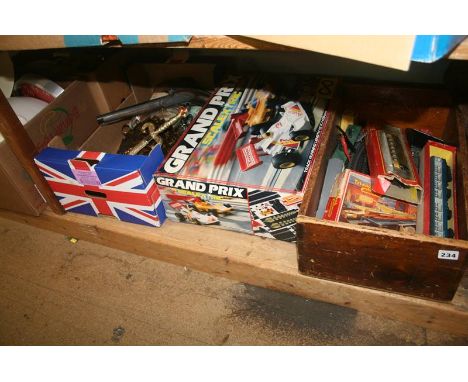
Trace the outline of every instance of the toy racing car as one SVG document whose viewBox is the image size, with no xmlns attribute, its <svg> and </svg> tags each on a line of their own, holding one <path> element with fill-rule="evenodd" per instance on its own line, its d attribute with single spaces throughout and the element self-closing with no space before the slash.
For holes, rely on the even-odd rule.
<svg viewBox="0 0 468 382">
<path fill-rule="evenodd" d="M 195 210 L 202 213 L 205 212 L 211 213 L 216 216 L 221 215 L 227 215 L 232 213 L 233 209 L 231 205 L 227 203 L 221 204 L 213 204 L 207 201 L 203 200 L 199 198 L 194 198 L 196 199 L 188 205 Z"/>
<path fill-rule="evenodd" d="M 204 214 L 200 213 L 192 208 L 187 204 L 183 202 L 175 201 L 168 204 L 176 211 L 175 215 L 179 220 L 181 222 L 187 222 L 199 225 L 219 225 L 220 223 L 219 219 L 215 216 L 210 213 Z"/>
<path fill-rule="evenodd" d="M 214 161 L 214 165 L 222 165 L 228 162 L 231 154 L 238 140 L 250 132 L 249 142 L 236 150 L 236 154 L 242 171 L 249 170 L 261 164 L 260 155 L 271 155 L 273 167 L 277 169 L 285 169 L 293 167 L 300 163 L 301 157 L 298 150 L 302 142 L 315 138 L 314 127 L 315 123 L 312 116 L 310 121 L 307 113 L 299 102 L 291 101 L 282 104 L 277 100 L 272 100 L 269 92 L 258 91 L 255 100 L 248 105 L 247 109 L 240 113 L 232 115 L 230 124 L 224 140 Z"/>
</svg>

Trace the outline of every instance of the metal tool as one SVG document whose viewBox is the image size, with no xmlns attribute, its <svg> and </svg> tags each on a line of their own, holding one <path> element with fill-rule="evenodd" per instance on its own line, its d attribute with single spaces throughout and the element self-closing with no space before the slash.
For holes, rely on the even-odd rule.
<svg viewBox="0 0 468 382">
<path fill-rule="evenodd" d="M 185 106 L 179 108 L 179 113 L 164 123 L 157 129 L 155 125 L 152 121 L 145 122 L 141 127 L 142 132 L 148 132 L 148 136 L 141 140 L 134 146 L 126 151 L 125 154 L 130 155 L 136 155 L 151 142 L 154 141 L 158 144 L 162 144 L 162 140 L 159 135 L 178 122 L 187 115 L 189 109 Z"/>
<path fill-rule="evenodd" d="M 155 111 L 162 108 L 167 108 L 178 105 L 188 103 L 205 103 L 209 93 L 207 92 L 196 89 L 186 89 L 182 90 L 171 90 L 168 95 L 118 110 L 97 116 L 97 122 L 102 125 L 118 122 L 132 117 L 137 115 L 144 114 Z"/>
</svg>

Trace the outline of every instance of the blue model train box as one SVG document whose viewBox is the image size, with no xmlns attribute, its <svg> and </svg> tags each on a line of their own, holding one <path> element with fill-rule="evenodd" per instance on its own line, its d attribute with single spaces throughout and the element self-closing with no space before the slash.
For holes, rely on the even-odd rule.
<svg viewBox="0 0 468 382">
<path fill-rule="evenodd" d="M 229 229 L 287 241 L 295 241 L 296 218 L 308 180 L 309 171 L 314 161 L 324 131 L 329 128 L 330 120 L 329 108 L 336 83 L 336 79 L 293 76 L 274 77 L 260 76 L 245 78 L 232 78 L 216 91 L 169 154 L 154 176 L 161 191 L 168 218 L 172 220 Z"/>
</svg>

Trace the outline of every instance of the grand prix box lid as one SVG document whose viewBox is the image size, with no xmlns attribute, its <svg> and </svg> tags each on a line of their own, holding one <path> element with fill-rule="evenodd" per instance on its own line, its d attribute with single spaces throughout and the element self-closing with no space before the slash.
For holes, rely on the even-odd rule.
<svg viewBox="0 0 468 382">
<path fill-rule="evenodd" d="M 264 75 L 246 77 L 232 77 L 218 89 L 197 116 L 155 174 L 158 185 L 186 189 L 196 186 L 186 180 L 235 185 L 252 188 L 285 191 L 303 191 L 308 171 L 312 164 L 323 132 L 328 126 L 330 113 L 329 107 L 336 83 L 335 79 L 298 76 L 269 77 Z"/>
</svg>

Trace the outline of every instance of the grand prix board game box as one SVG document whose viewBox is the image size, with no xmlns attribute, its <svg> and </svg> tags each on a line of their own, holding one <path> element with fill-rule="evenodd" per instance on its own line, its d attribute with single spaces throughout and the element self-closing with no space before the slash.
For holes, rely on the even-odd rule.
<svg viewBox="0 0 468 382">
<path fill-rule="evenodd" d="M 167 215 L 170 220 L 218 227 L 286 241 L 295 241 L 296 235 L 295 226 L 298 212 L 308 180 L 309 171 L 312 166 L 324 131 L 329 128 L 331 118 L 330 105 L 336 84 L 336 79 L 298 76 L 269 77 L 264 75 L 247 77 L 232 77 L 214 92 L 208 103 L 204 106 L 155 174 L 155 178 L 162 195 Z"/>
</svg>

